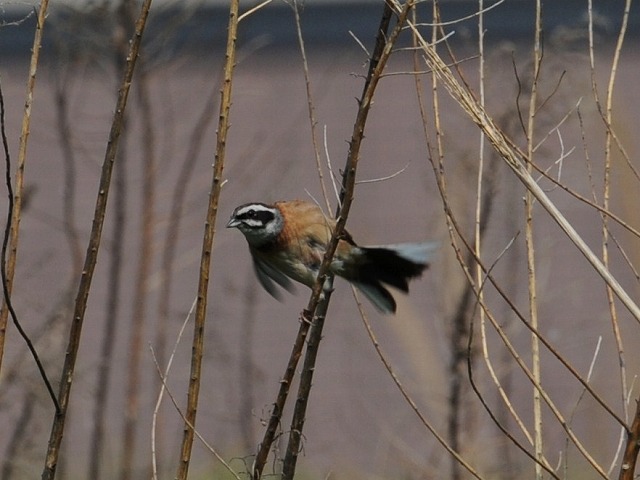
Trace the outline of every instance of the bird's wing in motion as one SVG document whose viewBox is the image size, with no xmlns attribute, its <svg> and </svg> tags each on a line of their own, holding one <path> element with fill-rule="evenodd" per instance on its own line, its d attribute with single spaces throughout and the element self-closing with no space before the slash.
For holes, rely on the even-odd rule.
<svg viewBox="0 0 640 480">
<path fill-rule="evenodd" d="M 274 283 L 276 283 L 290 292 L 294 292 L 295 290 L 294 286 L 290 279 L 285 275 L 268 264 L 253 256 L 253 266 L 260 283 L 269 294 L 278 300 L 282 298 L 279 290 Z"/>
</svg>

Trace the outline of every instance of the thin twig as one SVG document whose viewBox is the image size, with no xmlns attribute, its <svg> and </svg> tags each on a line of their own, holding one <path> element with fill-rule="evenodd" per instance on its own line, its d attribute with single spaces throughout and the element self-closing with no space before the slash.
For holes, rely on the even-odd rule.
<svg viewBox="0 0 640 480">
<path fill-rule="evenodd" d="M 352 38 L 353 38 L 363 51 L 367 57 L 367 58 L 371 58 L 371 54 L 370 53 L 361 40 L 350 30 L 348 32 Z"/>
<path fill-rule="evenodd" d="M 449 454 L 465 468 L 473 477 L 480 479 L 482 478 L 478 472 L 466 461 L 462 455 L 453 449 L 446 440 L 437 430 L 421 411 L 400 380 L 393 367 L 382 349 L 370 323 L 367 317 L 361 302 L 359 301 L 356 289 L 352 285 L 352 292 L 357 304 L 361 319 L 371 342 L 374 347 L 379 358 L 396 386 L 407 403 L 418 417 L 420 421 Z"/>
<path fill-rule="evenodd" d="M 298 0 L 292 0 L 292 7 L 294 14 L 297 36 L 303 67 L 307 99 L 308 115 L 310 123 L 311 137 L 319 182 L 325 203 L 327 211 L 330 211 L 331 205 L 324 180 L 320 156 L 320 149 L 318 143 L 316 130 L 317 122 L 315 112 L 315 107 L 312 94 L 311 81 L 308 65 L 304 40 L 302 32 L 299 9 Z"/>
<path fill-rule="evenodd" d="M 541 0 L 536 0 L 534 41 L 533 50 L 533 71 L 529 101 L 529 107 L 526 132 L 527 146 L 527 172 L 530 176 L 534 170 L 532 166 L 534 151 L 534 129 L 537 110 L 538 92 L 538 84 L 542 63 L 542 5 Z M 542 413 L 541 388 L 540 343 L 536 334 L 531 334 L 532 370 L 534 385 L 532 392 L 533 412 L 534 448 L 537 461 L 535 465 L 536 479 L 542 480 L 544 475 L 542 467 L 542 462 L 544 458 L 542 429 L 543 425 Z M 539 331 L 538 316 L 537 283 L 537 275 L 536 271 L 533 220 L 534 196 L 528 189 L 525 196 L 525 239 L 527 262 L 528 295 L 530 322 L 534 330 Z"/>
<path fill-rule="evenodd" d="M 590 365 L 585 381 L 590 382 L 600 350 L 602 342 L 602 336 L 599 336 Z M 571 426 L 574 417 L 582 400 L 587 392 L 587 390 L 583 388 L 571 411 L 569 417 L 568 422 Z M 567 463 L 569 448 L 568 450 L 569 443 L 569 439 L 567 436 L 566 441 L 566 445 L 564 458 L 565 474 L 565 478 L 567 478 L 568 462 Z M 608 475 L 612 472 L 608 471 L 607 474 Z"/>
<path fill-rule="evenodd" d="M 463 17 L 457 18 L 451 21 L 441 21 L 429 23 L 424 22 L 416 23 L 415 26 L 442 27 L 456 24 L 464 22 L 475 17 L 481 16 L 485 13 L 488 12 L 506 1 L 507 0 L 498 0 L 493 4 L 487 7 L 486 8 L 482 7 L 477 11 L 469 15 Z"/>
<path fill-rule="evenodd" d="M 611 185 L 611 173 L 612 159 L 611 148 L 614 135 L 612 113 L 614 88 L 617 70 L 627 28 L 631 0 L 626 0 L 624 13 L 614 52 L 607 89 L 605 114 L 602 119 L 606 127 L 606 131 L 604 155 L 603 198 L 602 206 L 605 210 L 609 210 Z M 623 339 L 618 320 L 617 309 L 614 299 L 614 293 L 609 285 L 606 290 L 612 328 L 618 352 L 618 357 L 622 403 L 625 420 L 628 420 L 629 413 L 627 404 L 625 400 L 628 390 L 626 376 L 626 364 Z M 609 237 L 608 216 L 602 216 L 602 260 L 605 267 L 609 268 L 609 252 L 608 241 Z M 625 478 L 625 462 L 629 461 L 625 453 L 620 478 Z M 592 16 L 590 12 L 588 21 L 592 22 Z M 602 115 L 600 104 L 597 100 L 598 108 Z M 591 41 L 590 48 L 594 48 Z"/>
<path fill-rule="evenodd" d="M 162 391 L 158 398 L 158 402 L 156 406 L 158 408 L 162 396 L 162 392 L 166 391 L 176 410 L 184 422 L 189 423 L 183 412 L 181 411 L 177 401 L 166 383 L 167 378 L 163 373 L 154 352 L 153 348 L 150 346 L 151 355 L 162 383 Z M 216 450 L 213 446 L 209 444 L 203 436 L 196 430 L 192 424 L 189 424 L 190 428 L 194 431 L 195 435 L 202 443 L 216 458 L 236 480 L 241 480 L 239 476 Z M 179 336 L 181 336 L 188 321 L 188 316 L 180 330 Z M 155 469 L 153 479 L 157 478 L 157 472 Z M 167 365 L 167 374 L 171 365 Z M 193 310 L 193 307 L 189 315 L 190 316 Z M 179 337 L 175 345 L 179 342 Z M 197 305 L 195 301 L 193 306 L 194 306 Z"/>
<path fill-rule="evenodd" d="M 24 329 L 13 306 L 11 299 L 9 274 L 7 268 L 7 250 L 9 245 L 14 215 L 14 196 L 11 178 L 11 162 L 8 141 L 6 134 L 5 121 L 5 108 L 3 91 L 0 83 L 0 127 L 5 158 L 5 179 L 8 197 L 7 222 L 5 226 L 2 245 L 0 261 L 0 271 L 2 282 L 3 295 L 4 303 L 3 307 L 10 313 L 13 323 L 26 344 L 31 354 L 35 361 L 40 375 L 43 381 L 54 406 L 57 415 L 60 411 L 60 407 L 54 391 L 43 364 L 31 339 Z M 4 343 L 4 328 L 2 328 L 3 335 L 0 341 Z M 0 348 L 0 355 L 2 352 L 2 348 Z M 0 366 L 2 364 L 0 356 Z"/>
<path fill-rule="evenodd" d="M 530 453 L 507 429 L 498 419 L 488 404 L 484 396 L 480 390 L 474 378 L 473 371 L 472 356 L 470 352 L 473 344 L 473 328 L 470 327 L 470 333 L 468 341 L 467 368 L 470 383 L 477 397 L 494 423 L 509 440 L 526 455 L 533 460 L 540 469 L 544 469 L 548 473 L 554 478 L 559 480 L 559 478 L 552 469 L 545 457 L 539 458 L 537 454 Z M 485 362 L 495 385 L 499 392 L 504 403 L 530 444 L 534 444 L 534 441 L 521 419 L 515 410 L 512 403 L 501 384 L 496 374 L 489 356 L 488 350 L 486 330 L 486 322 L 481 324 L 482 345 Z M 502 257 L 512 245 L 515 240 L 514 236 L 502 251 L 496 258 L 486 273 L 481 268 L 481 276 L 478 289 L 478 301 L 476 306 L 484 302 L 484 297 L 479 294 L 483 291 L 490 274 Z M 482 315 L 481 319 L 486 319 L 486 315 Z"/>
<path fill-rule="evenodd" d="M 326 161 L 327 167 L 332 184 L 333 189 L 336 199 L 339 199 L 339 194 L 337 186 L 336 175 L 333 170 L 331 162 L 331 159 L 328 147 L 327 128 L 325 124 L 323 131 L 323 142 Z"/>
<path fill-rule="evenodd" d="M 518 351 L 508 337 L 489 307 L 477 294 L 479 288 L 476 284 L 469 267 L 465 262 L 459 249 L 456 245 L 454 235 L 458 235 L 465 245 L 466 251 L 473 252 L 472 246 L 468 244 L 462 236 L 458 223 L 450 209 L 445 195 L 443 203 L 445 207 L 447 219 L 450 226 L 450 233 L 457 259 L 467 280 L 473 287 L 480 307 L 485 310 L 488 319 L 504 345 L 520 369 L 536 389 L 556 419 L 585 459 L 602 478 L 607 479 L 606 473 L 585 447 L 573 431 L 556 405 L 549 396 L 548 392 L 537 383 L 531 370 L 523 360 Z M 494 280 L 489 270 L 482 263 L 481 259 L 476 257 L 475 261 L 481 264 L 488 280 L 507 303 L 509 307 L 527 327 L 531 332 L 536 334 L 541 341 L 563 364 L 566 368 L 573 372 L 576 377 L 591 393 L 592 389 L 588 385 L 567 363 L 548 343 L 538 332 L 534 330 L 519 311 L 516 305 L 507 297 Z M 609 408 L 608 411 L 614 418 L 619 419 Z M 438 181 L 443 196 L 442 185 Z M 544 465 L 537 460 L 536 464 Z"/>
<path fill-rule="evenodd" d="M 264 0 L 264 1 L 251 8 L 245 12 L 239 15 L 238 19 L 238 23 L 239 23 L 247 17 L 253 14 L 264 7 L 271 3 L 274 0 Z"/>
<path fill-rule="evenodd" d="M 357 185 L 361 184 L 376 183 L 386 181 L 394 178 L 404 173 L 411 163 L 410 160 L 406 165 L 397 171 L 387 176 L 370 179 L 360 180 L 356 182 Z"/>
<path fill-rule="evenodd" d="M 152 473 L 153 480 L 157 480 L 158 476 L 157 465 L 156 436 L 157 422 L 158 416 L 164 393 L 166 389 L 166 385 L 176 352 L 179 344 L 182 338 L 183 334 L 196 306 L 197 299 L 194 299 L 190 309 L 185 318 L 180 328 L 175 340 L 173 349 L 169 357 L 164 371 L 160 370 L 158 359 L 153 349 L 151 349 L 153 358 L 158 370 L 161 381 L 161 385 L 153 412 L 151 434 Z"/>
<path fill-rule="evenodd" d="M 434 71 L 432 74 L 432 92 L 434 123 L 434 127 L 436 134 L 436 147 L 437 157 L 434 155 L 427 126 L 427 114 L 423 94 L 422 82 L 419 75 L 415 76 L 416 91 L 419 109 L 423 127 L 423 133 L 425 137 L 429 158 L 435 169 L 436 161 L 438 166 L 438 171 L 442 172 L 444 168 L 444 152 L 442 140 L 442 132 L 440 120 L 440 108 L 437 78 Z M 456 450 L 453 445 L 448 442 L 429 425 L 424 418 L 423 423 L 427 427 L 441 444 L 450 454 L 453 461 L 458 463 L 452 466 L 452 470 L 459 473 L 458 464 L 467 469 L 470 473 L 478 478 L 478 475 L 473 468 Z M 437 1 L 433 3 L 432 10 L 434 19 L 440 19 L 439 5 Z M 436 43 L 438 36 L 438 29 L 433 27 L 431 41 Z M 414 69 L 417 70 L 419 58 L 416 52 L 413 57 Z M 444 180 L 444 176 L 438 174 L 436 177 L 440 186 L 443 186 Z M 380 356 L 383 353 L 378 350 L 377 340 L 371 338 Z M 416 36 L 412 34 L 412 40 L 415 45 L 419 44 Z M 415 23 L 416 13 L 415 8 L 412 13 L 412 17 Z M 392 374 L 392 378 L 396 381 L 395 375 Z M 402 386 L 396 383 L 400 389 Z M 383 359 L 383 364 L 387 360 Z M 420 412 L 416 412 L 420 417 Z"/>
</svg>

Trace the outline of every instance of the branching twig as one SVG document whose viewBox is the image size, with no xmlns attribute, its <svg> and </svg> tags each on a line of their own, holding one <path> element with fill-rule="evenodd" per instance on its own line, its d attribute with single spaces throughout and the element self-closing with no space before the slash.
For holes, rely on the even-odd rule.
<svg viewBox="0 0 640 480">
<path fill-rule="evenodd" d="M 151 438 L 152 470 L 152 480 L 157 480 L 158 477 L 157 468 L 156 431 L 157 431 L 157 421 L 160 408 L 165 391 L 167 388 L 166 383 L 168 380 L 169 375 L 177 349 L 187 325 L 196 307 L 197 299 L 194 299 L 192 305 L 183 322 L 175 340 L 173 349 L 169 357 L 164 371 L 161 371 L 155 351 L 152 348 L 152 355 L 160 376 L 161 382 L 161 386 L 157 398 L 152 417 Z"/>
<path fill-rule="evenodd" d="M 371 325 L 365 313 L 361 303 L 358 299 L 357 292 L 353 286 L 352 291 L 357 304 L 361 319 L 379 358 L 405 400 L 418 417 L 421 422 L 453 458 L 458 462 L 474 477 L 480 479 L 482 478 L 478 472 L 469 464 L 465 458 L 452 447 L 420 410 L 415 402 L 402 383 L 394 370 L 385 353 L 383 352 Z"/>
<path fill-rule="evenodd" d="M 447 220 L 451 228 L 450 235 L 454 244 L 456 257 L 468 282 L 472 285 L 479 305 L 484 310 L 489 321 L 514 360 L 528 379 L 538 391 L 540 395 L 571 440 L 583 456 L 602 478 L 607 478 L 606 473 L 587 450 L 573 431 L 556 405 L 551 399 L 548 393 L 537 383 L 531 370 L 525 363 L 488 306 L 477 293 L 479 288 L 472 276 L 469 266 L 465 262 L 458 247 L 455 242 L 455 234 L 462 235 L 459 226 L 448 205 L 446 195 L 443 202 L 446 212 Z M 516 306 L 504 293 L 496 283 L 486 266 L 482 262 L 480 258 L 475 257 L 475 261 L 481 264 L 486 277 L 512 310 L 518 317 L 563 364 L 607 410 L 614 418 L 619 419 L 593 392 L 584 379 L 578 375 L 575 371 L 549 344 L 537 331 L 533 330 L 530 324 L 525 319 Z M 468 252 L 473 252 L 471 245 L 466 242 L 464 238 L 459 236 Z M 440 180 L 439 187 L 441 191 L 441 196 L 445 194 Z"/>
<path fill-rule="evenodd" d="M 426 61 L 452 96 L 470 117 L 485 133 L 487 138 L 514 174 L 534 196 L 537 200 L 601 277 L 611 288 L 636 321 L 640 324 L 640 308 L 618 281 L 595 254 L 571 224 L 527 171 L 526 166 L 527 157 L 497 126 L 491 117 L 479 106 L 477 101 L 469 91 L 463 88 L 441 58 L 424 39 L 418 30 L 410 23 L 415 34 L 422 46 Z M 396 0 L 392 0 L 395 12 L 400 12 L 403 8 Z"/>
<path fill-rule="evenodd" d="M 274 0 L 265 0 L 241 14 L 238 18 L 238 23 L 239 23 L 243 20 L 269 4 Z"/>
<path fill-rule="evenodd" d="M 518 439 L 509 432 L 505 425 L 503 425 L 494 413 L 479 388 L 474 378 L 472 358 L 471 352 L 473 341 L 473 328 L 470 328 L 470 333 L 468 341 L 467 368 L 470 383 L 473 390 L 493 422 L 510 441 L 526 455 L 534 461 L 536 465 L 536 469 L 545 470 L 555 479 L 559 480 L 558 475 L 552 470 L 545 457 L 530 453 L 521 443 Z M 501 395 L 503 401 L 518 424 L 521 430 L 526 437 L 530 444 L 534 444 L 532 437 L 513 408 L 512 402 L 507 396 L 498 379 L 492 364 L 489 360 L 486 338 L 486 330 L 484 320 L 486 315 L 483 315 L 481 329 L 484 357 L 488 368 L 493 381 Z M 515 239 L 515 236 L 498 256 L 485 274 L 482 270 L 482 266 L 480 264 L 480 278 L 478 284 L 477 299 L 476 306 L 484 302 L 484 297 L 479 294 L 483 291 L 490 271 L 492 271 L 506 251 L 509 249 Z"/>
</svg>

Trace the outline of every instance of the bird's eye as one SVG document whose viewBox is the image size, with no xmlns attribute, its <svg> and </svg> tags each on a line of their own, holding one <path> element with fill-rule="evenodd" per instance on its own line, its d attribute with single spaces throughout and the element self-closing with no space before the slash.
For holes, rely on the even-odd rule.
<svg viewBox="0 0 640 480">
<path fill-rule="evenodd" d="M 241 213 L 238 217 L 242 219 L 243 220 L 250 220 L 258 218 L 258 212 L 254 209 L 250 209 Z"/>
<path fill-rule="evenodd" d="M 237 219 L 242 222 L 244 222 L 245 227 L 254 228 L 261 228 L 268 223 L 272 221 L 274 217 L 274 213 L 268 210 L 257 208 L 248 207 L 237 214 Z"/>
</svg>

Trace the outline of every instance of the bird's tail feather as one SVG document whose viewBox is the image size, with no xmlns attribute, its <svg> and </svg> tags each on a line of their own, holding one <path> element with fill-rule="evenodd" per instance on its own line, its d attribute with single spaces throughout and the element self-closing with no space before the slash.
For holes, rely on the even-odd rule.
<svg viewBox="0 0 640 480">
<path fill-rule="evenodd" d="M 420 276 L 429 265 L 429 259 L 437 246 L 433 243 L 408 243 L 392 245 L 369 247 L 360 247 L 363 259 L 358 269 L 357 278 L 348 279 L 374 304 L 378 310 L 384 313 L 394 313 L 396 309 L 396 303 L 391 294 L 382 284 L 387 284 L 407 293 L 409 288 L 408 283 L 410 279 Z"/>
</svg>

